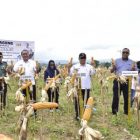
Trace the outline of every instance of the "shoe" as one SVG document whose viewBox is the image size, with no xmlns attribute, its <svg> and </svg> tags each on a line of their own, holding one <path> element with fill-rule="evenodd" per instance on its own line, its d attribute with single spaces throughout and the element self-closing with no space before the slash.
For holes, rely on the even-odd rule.
<svg viewBox="0 0 140 140">
<path fill-rule="evenodd" d="M 128 115 L 128 112 L 124 112 L 125 115 Z"/>
<path fill-rule="evenodd" d="M 51 108 L 50 113 L 53 113 L 53 110 Z"/>
<path fill-rule="evenodd" d="M 75 118 L 78 122 L 80 119 L 77 115 Z"/>
<path fill-rule="evenodd" d="M 115 115 L 117 115 L 117 111 L 118 112 L 115 108 L 113 111 L 112 109 L 112 114 Z"/>
<path fill-rule="evenodd" d="M 112 115 L 116 115 L 117 117 L 117 113 L 112 113 Z"/>
<path fill-rule="evenodd" d="M 56 112 L 60 112 L 60 110 L 58 109 L 56 109 Z"/>
</svg>

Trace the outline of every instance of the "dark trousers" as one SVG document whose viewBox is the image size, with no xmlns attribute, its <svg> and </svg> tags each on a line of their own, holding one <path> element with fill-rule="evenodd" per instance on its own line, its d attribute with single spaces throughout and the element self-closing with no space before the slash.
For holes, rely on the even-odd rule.
<svg viewBox="0 0 140 140">
<path fill-rule="evenodd" d="M 55 91 L 52 91 L 52 89 L 50 87 L 47 92 L 48 94 L 48 102 L 53 102 L 54 99 L 56 103 L 59 103 L 59 88 L 56 88 Z M 59 107 L 55 108 L 58 109 L 58 108 Z"/>
<path fill-rule="evenodd" d="M 1 83 L 0 87 L 1 95 L 0 93 L 1 96 L 1 104 L 2 102 L 4 109 L 6 105 L 6 101 L 7 91 L 7 85 L 4 81 L 4 85 L 3 87 Z M 1 109 L 2 109 L 2 108 L 1 107 Z"/>
<path fill-rule="evenodd" d="M 86 91 L 85 89 L 81 89 L 82 96 L 83 102 L 84 100 L 85 95 L 87 98 L 86 99 L 86 103 L 87 101 L 90 96 L 90 89 L 87 89 L 87 93 Z M 77 98 L 75 97 L 74 96 L 74 101 L 75 109 L 76 117 L 80 116 L 79 115 L 79 102 Z M 85 93 L 86 93 L 88 94 L 86 96 Z"/>
<path fill-rule="evenodd" d="M 29 93 L 31 101 L 32 99 L 34 103 L 35 101 L 36 103 L 36 85 L 34 85 L 32 86 L 33 90 L 32 93 Z M 26 96 L 26 89 L 25 89 L 23 90 L 22 91 L 23 95 Z M 29 90 L 29 92 L 30 92 L 30 91 Z"/>
<path fill-rule="evenodd" d="M 124 114 L 128 114 L 128 82 L 127 84 L 123 84 L 119 83 L 120 89 L 120 91 L 118 89 L 118 81 L 115 79 L 113 82 L 113 94 L 112 109 L 112 113 L 115 114 L 118 112 L 119 104 L 119 98 L 121 90 L 123 92 L 124 104 Z"/>
<path fill-rule="evenodd" d="M 32 93 L 29 93 L 30 97 L 30 101 L 31 99 L 35 104 L 36 100 L 36 85 L 32 85 L 33 90 Z M 24 90 L 22 90 L 23 95 L 26 96 L 27 96 L 26 93 L 26 89 Z M 34 110 L 35 116 L 35 118 L 37 114 L 37 110 Z M 29 92 L 30 92 L 30 91 L 29 90 Z"/>
</svg>

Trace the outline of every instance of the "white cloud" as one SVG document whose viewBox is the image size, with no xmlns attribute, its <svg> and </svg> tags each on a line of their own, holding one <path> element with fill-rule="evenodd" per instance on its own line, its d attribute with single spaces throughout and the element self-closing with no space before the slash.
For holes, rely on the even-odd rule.
<svg viewBox="0 0 140 140">
<path fill-rule="evenodd" d="M 130 47 L 132 51 L 131 56 L 134 59 L 139 59 L 139 55 L 140 49 L 139 50 L 140 40 L 139 38 L 140 34 L 140 27 L 139 29 L 140 21 L 140 0 L 116 0 L 75 0 L 19 0 L 5 0 L 1 1 L 0 16 L 1 17 L 0 28 L 1 33 L 0 36 L 1 39 L 16 40 L 26 40 L 35 41 L 36 49 L 36 59 L 67 59 L 72 55 L 76 61 L 79 53 L 85 51 L 89 57 L 93 56 L 97 59 L 107 59 L 113 57 L 118 57 L 119 53 L 116 51 L 126 47 Z M 111 46 L 107 50 L 105 46 Z M 95 48 L 96 45 L 99 49 Z M 90 47 L 94 46 L 93 49 Z"/>
</svg>

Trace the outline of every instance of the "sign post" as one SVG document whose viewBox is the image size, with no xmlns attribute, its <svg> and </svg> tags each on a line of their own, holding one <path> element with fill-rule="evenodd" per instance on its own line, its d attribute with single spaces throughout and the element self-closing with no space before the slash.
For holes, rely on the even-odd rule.
<svg viewBox="0 0 140 140">
<path fill-rule="evenodd" d="M 128 121 L 130 121 L 131 117 L 130 106 L 131 108 L 131 90 L 132 78 L 133 76 L 138 77 L 138 71 L 122 71 L 122 75 L 127 77 L 128 79 Z"/>
</svg>

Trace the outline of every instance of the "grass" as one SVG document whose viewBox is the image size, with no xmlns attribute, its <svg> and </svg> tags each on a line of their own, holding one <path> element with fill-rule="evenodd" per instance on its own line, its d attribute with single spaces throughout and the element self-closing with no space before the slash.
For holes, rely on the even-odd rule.
<svg viewBox="0 0 140 140">
<path fill-rule="evenodd" d="M 60 107 L 59 105 L 60 112 L 56 112 L 50 113 L 49 110 L 44 110 L 38 111 L 38 117 L 36 121 L 33 116 L 32 118 L 31 116 L 28 126 L 28 140 L 78 140 L 79 138 L 78 131 L 81 127 L 79 122 L 74 119 L 75 115 L 75 113 L 73 103 L 67 101 L 66 96 L 66 92 L 62 84 L 60 87 Z M 108 140 L 131 140 L 133 135 L 138 138 L 140 138 L 140 131 L 137 126 L 137 118 L 136 113 L 132 114 L 132 117 L 130 122 L 128 122 L 127 116 L 124 115 L 122 110 L 123 106 L 123 100 L 121 96 L 120 106 L 120 110 L 118 116 L 114 116 L 111 114 L 112 92 L 112 82 L 110 82 L 109 87 L 109 91 L 108 93 L 104 93 L 105 101 L 104 99 L 105 105 L 103 102 L 103 98 L 100 93 L 100 86 L 97 79 L 94 77 L 93 83 L 94 83 L 93 87 L 93 91 L 91 93 L 91 97 L 92 95 L 95 99 L 94 109 L 95 107 L 97 111 L 94 111 L 88 124 L 91 128 L 95 129 L 100 131 L 105 138 L 103 139 Z M 15 92 L 17 89 L 17 80 L 13 79 L 11 79 L 10 85 L 12 90 L 8 92 L 8 105 L 5 111 L 5 115 L 1 116 L 0 119 L 0 133 L 2 133 L 11 136 L 14 140 L 18 140 L 18 136 L 15 130 L 17 121 L 20 114 L 14 111 L 14 107 L 16 106 L 15 97 Z M 37 81 L 37 93 L 38 99 L 39 101 L 42 86 L 44 81 L 42 79 Z M 126 129 L 129 133 L 125 132 Z"/>
</svg>

